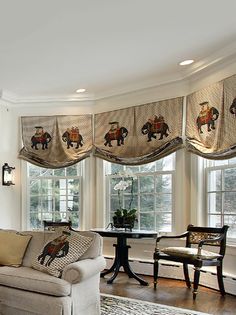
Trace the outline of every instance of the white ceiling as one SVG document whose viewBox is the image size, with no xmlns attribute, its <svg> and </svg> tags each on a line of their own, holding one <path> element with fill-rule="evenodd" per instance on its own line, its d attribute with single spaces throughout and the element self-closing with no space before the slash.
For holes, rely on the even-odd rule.
<svg viewBox="0 0 236 315">
<path fill-rule="evenodd" d="M 234 0 L 114 0 L 0 0 L 0 90 L 12 95 L 17 99 L 28 99 L 55 98 L 70 99 L 74 97 L 80 97 L 74 91 L 82 86 L 87 89 L 87 95 L 94 99 L 144 88 L 183 78 L 193 72 L 208 66 L 236 53 L 236 23 L 235 18 L 236 4 Z M 197 61 L 191 66 L 179 67 L 178 62 L 190 58 Z"/>
</svg>

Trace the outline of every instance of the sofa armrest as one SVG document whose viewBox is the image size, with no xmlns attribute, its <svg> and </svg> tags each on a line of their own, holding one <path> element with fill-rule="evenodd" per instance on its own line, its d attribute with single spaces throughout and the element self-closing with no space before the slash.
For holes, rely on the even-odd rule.
<svg viewBox="0 0 236 315">
<path fill-rule="evenodd" d="M 71 283 L 78 283 L 95 275 L 96 274 L 101 272 L 106 266 L 106 262 L 103 256 L 99 256 L 93 259 L 86 259 L 75 262 L 68 265 L 64 268 L 62 275 L 62 279 L 63 279 Z"/>
</svg>

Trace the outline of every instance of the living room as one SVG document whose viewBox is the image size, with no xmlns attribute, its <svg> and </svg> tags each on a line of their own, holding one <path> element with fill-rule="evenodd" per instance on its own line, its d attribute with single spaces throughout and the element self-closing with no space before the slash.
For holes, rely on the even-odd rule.
<svg viewBox="0 0 236 315">
<path fill-rule="evenodd" d="M 62 221 L 72 219 L 74 229 L 85 231 L 108 226 L 121 199 L 122 207 L 129 204 L 134 192 L 133 207 L 138 210 L 134 229 L 155 231 L 161 235 L 173 235 L 185 232 L 188 225 L 220 227 L 229 224 L 223 270 L 226 295 L 236 296 L 236 271 L 234 188 L 236 165 L 234 147 L 234 132 L 228 132 L 228 139 L 224 132 L 231 118 L 233 131 L 234 108 L 227 110 L 228 116 L 219 115 L 208 131 L 206 124 L 199 127 L 195 121 L 203 106 L 199 105 L 207 94 L 220 115 L 226 108 L 222 95 L 231 104 L 236 95 L 234 86 L 225 92 L 230 80 L 234 80 L 236 73 L 236 42 L 234 20 L 235 2 L 222 3 L 211 0 L 195 3 L 184 0 L 173 3 L 169 1 L 121 1 L 117 3 L 105 0 L 99 1 L 55 1 L 35 3 L 25 0 L 20 3 L 14 1 L 2 2 L 0 66 L 0 125 L 3 133 L 0 149 L 1 167 L 6 163 L 14 169 L 14 185 L 0 185 L 0 201 L 1 229 L 22 231 L 43 229 L 43 220 L 55 220 L 55 212 Z M 136 273 L 149 278 L 149 291 L 153 286 L 153 255 L 155 248 L 155 238 L 143 239 L 128 239 L 130 264 Z M 67 148 L 66 141 L 61 140 L 67 160 L 55 159 L 51 147 L 57 136 L 56 129 L 49 126 L 64 126 L 68 123 L 60 120 L 62 116 L 68 118 L 72 126 L 77 126 L 73 119 L 79 119 L 79 131 L 84 137 L 82 146 Z M 170 128 L 161 140 L 160 133 L 151 138 L 137 127 L 144 125 L 138 120 L 146 114 L 148 119 L 161 114 Z M 49 182 L 56 182 L 60 178 L 68 186 L 73 178 L 75 192 L 71 204 L 68 196 L 63 200 L 63 188 L 59 182 L 59 207 L 55 195 L 49 192 Z M 123 145 L 117 145 L 116 140 L 106 143 L 105 133 L 114 132 L 118 121 L 129 129 Z M 42 132 L 40 126 L 47 127 L 52 139 L 44 151 L 39 143 L 37 149 L 31 147 L 30 137 Z M 201 274 L 200 284 L 218 291 L 216 272 L 211 267 Z M 103 251 L 108 269 L 113 263 L 115 238 L 105 237 L 103 241 Z M 136 180 L 133 192 L 129 187 L 119 195 L 114 187 L 130 170 Z M 183 279 L 182 268 L 170 268 L 167 263 L 160 266 L 160 276 L 172 279 Z M 47 198 L 34 191 L 37 171 L 41 188 L 46 183 Z M 136 280 L 118 276 L 110 286 L 115 288 L 116 281 L 124 280 L 124 287 L 130 280 L 133 287 L 141 287 Z M 166 197 L 162 200 L 157 188 L 157 176 L 163 176 L 166 180 L 162 194 Z M 203 151 L 196 140 L 204 137 L 208 144 Z M 193 58 L 193 64 L 180 66 L 179 62 Z M 151 189 L 152 179 L 155 192 L 145 190 L 144 185 Z M 79 154 L 68 157 L 71 148 Z M 42 165 L 40 161 L 47 155 L 47 165 Z M 130 151 L 123 151 L 126 143 L 130 144 Z M 73 171 L 68 177 L 69 172 L 63 173 L 67 166 Z M 199 289 L 197 301 L 201 301 L 201 287 Z M 216 143 L 212 139 L 212 135 L 218 135 Z M 146 218 L 154 207 L 156 212 Z M 220 147 L 218 142 L 228 140 Z M 173 244 L 165 241 L 165 247 Z M 147 146 L 152 149 L 144 153 Z M 211 151 L 211 141 L 215 145 Z M 52 164 L 53 159 L 59 164 Z M 152 200 L 146 195 L 153 195 Z"/>
</svg>

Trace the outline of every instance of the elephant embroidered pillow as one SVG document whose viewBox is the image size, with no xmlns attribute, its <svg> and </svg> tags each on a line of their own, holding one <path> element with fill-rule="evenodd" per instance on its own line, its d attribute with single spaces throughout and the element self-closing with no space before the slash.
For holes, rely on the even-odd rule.
<svg viewBox="0 0 236 315">
<path fill-rule="evenodd" d="M 83 236 L 76 232 L 72 231 L 65 230 L 58 233 L 53 233 L 53 238 L 44 245 L 42 249 L 34 259 L 32 263 L 33 268 L 43 272 L 48 273 L 59 278 L 65 266 L 71 263 L 76 261 L 87 251 L 91 244 L 93 240 L 92 238 Z"/>
</svg>

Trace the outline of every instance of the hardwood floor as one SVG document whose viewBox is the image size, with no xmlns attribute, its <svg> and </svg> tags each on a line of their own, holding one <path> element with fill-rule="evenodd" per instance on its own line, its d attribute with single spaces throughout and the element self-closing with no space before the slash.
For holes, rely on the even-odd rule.
<svg viewBox="0 0 236 315">
<path fill-rule="evenodd" d="M 192 290 L 187 288 L 184 281 L 165 279 L 163 278 L 159 279 L 158 285 L 156 291 L 153 288 L 152 277 L 148 276 L 142 276 L 145 280 L 149 282 L 149 286 L 141 286 L 136 280 L 128 278 L 128 276 L 122 272 L 120 272 L 112 284 L 107 284 L 106 281 L 110 274 L 104 278 L 101 278 L 101 282 L 100 287 L 101 293 L 116 295 L 126 297 L 162 304 L 178 307 L 190 309 L 216 315 L 236 315 L 236 297 L 228 294 L 226 294 L 223 298 L 218 291 L 199 286 L 199 292 L 195 301 L 192 300 Z"/>
</svg>

